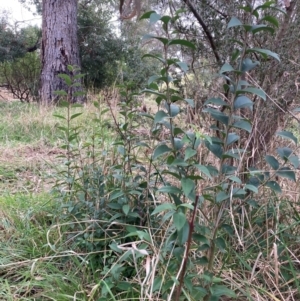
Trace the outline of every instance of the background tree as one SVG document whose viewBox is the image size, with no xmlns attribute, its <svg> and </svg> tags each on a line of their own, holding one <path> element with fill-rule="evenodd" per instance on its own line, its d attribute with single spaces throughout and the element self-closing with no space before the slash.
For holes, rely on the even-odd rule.
<svg viewBox="0 0 300 301">
<path fill-rule="evenodd" d="M 40 94 L 41 102 L 45 104 L 50 104 L 57 103 L 59 96 L 54 92 L 61 90 L 68 90 L 63 79 L 57 75 L 62 74 L 67 74 L 73 77 L 72 71 L 68 70 L 68 65 L 71 65 L 80 67 L 79 51 L 77 35 L 77 0 L 44 0 L 42 10 L 43 21 L 42 22 L 42 35 L 41 56 L 42 68 L 41 73 Z M 81 90 L 80 80 L 77 81 L 79 85 L 72 88 L 71 95 L 71 101 L 75 102 L 80 100 L 84 100 L 82 96 L 76 96 L 75 92 Z"/>
</svg>

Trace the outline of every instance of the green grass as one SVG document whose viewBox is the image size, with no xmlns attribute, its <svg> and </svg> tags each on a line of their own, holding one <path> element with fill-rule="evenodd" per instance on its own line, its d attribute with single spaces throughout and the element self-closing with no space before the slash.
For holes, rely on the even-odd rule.
<svg viewBox="0 0 300 301">
<path fill-rule="evenodd" d="M 22 104 L 18 102 L 0 103 L 0 300 L 47 300 L 68 301 L 141 300 L 140 288 L 145 276 L 145 258 L 132 259 L 128 253 L 126 259 L 122 259 L 123 253 L 115 253 L 106 246 L 93 257 L 86 253 L 87 244 L 80 248 L 68 242 L 74 224 L 85 234 L 89 234 L 86 228 L 94 222 L 87 211 L 87 216 L 73 214 L 74 203 L 62 209 L 65 198 L 61 194 L 57 199 L 50 191 L 53 185 L 48 176 L 60 177 L 59 171 L 66 159 L 60 146 L 63 140 L 57 126 L 65 126 L 63 118 L 53 118 L 53 114 L 65 116 L 65 108 L 53 108 L 43 109 L 34 104 Z M 258 209 L 247 206 L 232 219 L 228 208 L 224 214 L 224 223 L 236 226 L 231 232 L 220 230 L 219 235 L 226 243 L 225 250 L 218 251 L 214 265 L 215 273 L 222 278 L 222 283 L 231 288 L 239 295 L 238 300 L 282 301 L 289 298 L 299 301 L 300 281 L 299 257 L 300 229 L 299 200 L 290 198 L 288 194 L 281 197 L 261 195 L 256 201 L 259 205 Z M 107 155 L 98 156 L 102 170 L 118 162 L 116 158 L 112 158 L 111 143 L 116 135 L 103 124 L 110 122 L 109 116 L 102 117 L 93 106 L 73 109 L 71 114 L 83 112 L 83 114 L 72 121 L 72 126 L 80 128 L 79 145 L 74 145 L 78 165 L 82 164 L 84 157 L 89 151 L 93 134 L 97 142 L 97 152 L 107 151 Z M 139 229 L 149 234 L 153 243 L 149 249 L 147 243 L 143 247 L 150 251 L 149 259 L 158 266 L 151 271 L 150 278 L 156 280 L 161 276 L 169 276 L 170 271 L 177 271 L 176 262 L 172 252 L 167 245 L 168 231 L 172 231 L 165 222 L 157 230 L 147 227 Z M 194 274 L 202 275 L 206 267 L 197 259 L 204 255 L 194 242 L 192 252 L 190 268 Z M 115 288 L 111 277 L 123 270 L 123 265 L 136 273 L 136 277 L 126 279 L 120 283 L 122 289 Z M 119 226 L 133 227 L 124 223 L 118 224 L 117 213 L 114 227 L 103 240 L 110 242 L 110 235 L 114 237 Z M 93 258 L 108 265 L 100 268 L 92 265 Z M 164 290 L 156 283 L 159 290 L 153 296 L 153 300 L 161 301 L 159 293 Z M 208 216 L 214 216 L 209 206 L 203 209 Z M 144 292 L 150 293 L 151 283 L 146 282 Z M 69 213 L 72 219 L 64 220 L 64 213 Z M 109 180 L 112 187 L 116 182 L 112 176 Z M 97 184 L 98 174 L 93 174 L 93 179 Z M 126 291 L 126 286 L 135 289 Z M 167 250 L 162 251 L 164 242 Z M 203 222 L 199 213 L 199 223 Z M 157 199 L 158 203 L 165 200 Z M 93 118 L 98 118 L 96 124 Z M 89 258 L 89 264 L 84 260 Z M 102 299 L 103 292 L 107 293 Z"/>
<path fill-rule="evenodd" d="M 87 300 L 87 295 L 83 286 L 88 284 L 82 282 L 82 278 L 78 277 L 78 273 L 82 273 L 83 266 L 80 261 L 71 256 L 60 256 L 64 253 L 54 252 L 50 247 L 47 240 L 47 232 L 49 228 L 54 220 L 54 214 L 57 207 L 55 203 L 50 199 L 48 194 L 29 195 L 21 194 L 17 194 L 13 196 L 9 195 L 0 197 L 0 223 L 1 227 L 0 236 L 0 300 L 73 300 L 74 296 L 77 296 L 76 300 Z"/>
</svg>

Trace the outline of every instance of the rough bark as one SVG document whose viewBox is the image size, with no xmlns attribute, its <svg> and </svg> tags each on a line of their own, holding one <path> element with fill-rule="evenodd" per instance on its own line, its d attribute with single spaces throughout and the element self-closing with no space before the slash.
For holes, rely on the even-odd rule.
<svg viewBox="0 0 300 301">
<path fill-rule="evenodd" d="M 42 13 L 43 17 L 42 26 L 42 39 L 41 54 L 42 68 L 40 80 L 40 92 L 41 102 L 45 104 L 56 104 L 59 100 L 59 96 L 54 93 L 55 91 L 62 90 L 68 91 L 68 88 L 65 83 L 64 80 L 57 76 L 60 74 L 66 74 L 73 76 L 68 69 L 68 65 L 71 65 L 80 67 L 78 39 L 77 41 L 77 0 L 43 0 L 43 8 Z M 71 94 L 69 98 L 71 102 L 83 101 L 83 96 L 78 97 L 74 96 L 74 92 L 81 90 L 81 84 L 69 90 Z"/>
</svg>

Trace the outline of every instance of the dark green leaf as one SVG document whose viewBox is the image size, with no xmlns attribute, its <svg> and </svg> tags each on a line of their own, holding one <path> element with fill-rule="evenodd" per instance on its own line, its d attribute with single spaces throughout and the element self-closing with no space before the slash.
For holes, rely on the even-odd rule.
<svg viewBox="0 0 300 301">
<path fill-rule="evenodd" d="M 216 196 L 216 201 L 217 203 L 221 203 L 223 201 L 227 199 L 229 199 L 230 196 L 223 191 L 219 192 Z"/>
<path fill-rule="evenodd" d="M 67 119 L 63 116 L 58 114 L 53 114 L 54 117 L 60 118 L 65 120 Z"/>
<path fill-rule="evenodd" d="M 217 120 L 226 125 L 228 125 L 229 119 L 229 117 L 225 114 L 222 112 L 215 109 L 209 108 L 206 109 L 202 111 L 205 112 L 209 112 L 212 117 L 216 120 Z"/>
<path fill-rule="evenodd" d="M 178 138 L 174 138 L 174 144 L 176 151 L 180 150 L 184 146 L 184 142 L 183 144 L 182 139 Z"/>
<path fill-rule="evenodd" d="M 206 166 L 198 164 L 194 166 L 199 169 L 199 171 L 206 175 L 208 178 L 212 179 L 212 178 L 211 174 L 209 170 Z"/>
<path fill-rule="evenodd" d="M 279 154 L 282 159 L 287 160 L 292 153 L 293 153 L 292 149 L 291 149 L 287 147 L 282 147 L 284 148 L 277 148 L 277 153 Z"/>
<path fill-rule="evenodd" d="M 122 210 L 126 216 L 127 216 L 130 210 L 130 206 L 128 204 L 124 204 L 126 205 L 123 205 Z"/>
<path fill-rule="evenodd" d="M 84 113 L 75 113 L 77 114 L 73 114 L 70 119 L 71 120 L 83 114 Z"/>
<path fill-rule="evenodd" d="M 281 137 L 291 140 L 297 144 L 297 139 L 292 132 L 286 131 L 280 131 L 282 132 L 277 132 L 276 134 Z"/>
<path fill-rule="evenodd" d="M 181 193 L 181 191 L 178 187 L 174 186 L 164 186 L 160 188 L 159 187 L 158 192 L 164 193 L 179 194 Z"/>
<path fill-rule="evenodd" d="M 195 189 L 195 185 L 194 181 L 188 178 L 182 178 L 181 181 L 182 189 L 186 197 L 189 197 L 190 193 Z"/>
<path fill-rule="evenodd" d="M 162 99 L 166 100 L 166 95 L 162 93 L 158 92 L 154 90 L 146 89 L 145 89 L 140 92 L 142 93 L 147 93 L 157 95 Z"/>
<path fill-rule="evenodd" d="M 300 164 L 299 157 L 295 155 L 290 155 L 288 159 L 289 161 L 294 167 L 295 168 L 297 169 L 298 168 Z"/>
<path fill-rule="evenodd" d="M 247 202 L 247 204 L 253 207 L 254 208 L 259 208 L 259 204 L 257 203 L 258 202 L 253 199 L 249 199 Z"/>
<path fill-rule="evenodd" d="M 280 62 L 280 58 L 279 58 L 278 54 L 275 53 L 271 51 L 266 49 L 256 48 L 253 48 L 246 50 L 246 53 L 257 53 L 261 54 L 264 58 L 268 58 L 266 57 L 270 56 L 274 58 Z"/>
<path fill-rule="evenodd" d="M 247 120 L 238 120 L 240 121 L 235 122 L 232 126 L 236 128 L 242 129 L 250 133 L 251 133 L 252 129 L 252 127 L 251 123 Z"/>
<path fill-rule="evenodd" d="M 278 19 L 272 16 L 268 15 L 264 17 L 260 20 L 263 21 L 267 21 L 274 25 L 274 26 L 279 27 L 279 23 Z"/>
<path fill-rule="evenodd" d="M 166 211 L 171 211 L 176 210 L 176 206 L 174 204 L 168 203 L 163 203 L 165 204 L 158 205 L 151 214 L 152 215 L 154 215 L 161 212 Z"/>
<path fill-rule="evenodd" d="M 235 235 L 234 234 L 234 230 L 230 225 L 226 224 L 222 224 L 221 227 L 223 229 L 231 236 Z"/>
<path fill-rule="evenodd" d="M 274 192 L 278 193 L 282 193 L 282 191 L 278 183 L 274 181 L 269 181 L 265 184 L 267 188 L 268 187 L 271 188 Z"/>
<path fill-rule="evenodd" d="M 226 145 L 228 146 L 232 144 L 233 143 L 234 143 L 240 139 L 240 136 L 235 133 L 229 133 L 226 140 Z"/>
<path fill-rule="evenodd" d="M 145 19 L 149 19 L 152 14 L 157 12 L 153 11 L 155 10 L 150 10 L 152 11 L 148 11 L 141 16 L 140 19 L 140 20 Z"/>
<path fill-rule="evenodd" d="M 187 147 L 185 150 L 185 156 L 184 161 L 186 161 L 197 154 L 197 151 L 194 149 L 190 147 Z"/>
<path fill-rule="evenodd" d="M 217 247 L 218 247 L 220 251 L 224 253 L 225 251 L 226 253 L 226 243 L 223 238 L 219 237 L 217 239 L 216 237 L 215 243 Z"/>
<path fill-rule="evenodd" d="M 163 144 L 158 146 L 157 147 L 154 152 L 153 155 L 153 157 L 154 161 L 156 159 L 162 155 L 168 153 L 172 151 L 172 149 L 170 149 L 167 145 Z"/>
<path fill-rule="evenodd" d="M 279 169 L 279 164 L 278 160 L 274 157 L 270 155 L 266 155 L 265 158 L 266 162 L 275 170 Z"/>
<path fill-rule="evenodd" d="M 228 108 L 229 104 L 220 98 L 211 98 L 207 100 L 206 100 L 204 104 L 205 105 L 209 104 L 213 104 L 219 106 L 227 106 Z"/>
<path fill-rule="evenodd" d="M 254 34 L 256 34 L 258 32 L 264 31 L 268 31 L 272 33 L 272 35 L 275 31 L 274 28 L 271 27 L 263 24 L 257 24 L 259 25 L 254 25 L 252 26 L 250 31 Z"/>
<path fill-rule="evenodd" d="M 66 91 L 62 90 L 57 90 L 59 91 L 54 91 L 54 94 L 61 96 L 67 96 L 68 94 Z"/>
<path fill-rule="evenodd" d="M 196 49 L 195 44 L 189 41 L 182 39 L 174 39 L 170 41 L 169 44 L 170 45 L 179 45 L 188 47 L 194 50 Z"/>
<path fill-rule="evenodd" d="M 296 182 L 296 178 L 294 170 L 293 172 L 289 167 L 283 167 L 279 169 L 276 173 L 278 176 L 282 177 L 287 178 L 294 181 L 295 182 Z"/>
<path fill-rule="evenodd" d="M 186 221 L 183 227 L 179 232 L 178 230 L 178 241 L 179 245 L 182 245 L 186 243 L 188 239 L 190 229 L 188 221 L 186 219 Z"/>
<path fill-rule="evenodd" d="M 221 145 L 217 144 L 211 144 L 207 141 L 205 141 L 205 144 L 208 149 L 216 156 L 221 159 L 223 153 L 223 149 Z"/>
<path fill-rule="evenodd" d="M 160 123 L 165 119 L 163 118 L 169 117 L 169 115 L 164 111 L 161 110 L 159 111 L 155 114 L 154 122 L 155 124 Z"/>
<path fill-rule="evenodd" d="M 224 285 L 213 284 L 210 288 L 211 294 L 214 296 L 219 297 L 224 296 L 232 298 L 236 298 L 236 296 L 235 292 L 228 288 Z"/>
<path fill-rule="evenodd" d="M 165 61 L 161 56 L 157 55 L 150 54 L 146 54 L 141 58 L 149 57 L 154 58 L 158 60 L 164 64 L 165 64 Z M 154 77 L 160 77 L 158 76 L 151 76 Z"/>
<path fill-rule="evenodd" d="M 266 96 L 265 92 L 262 89 L 253 87 L 249 87 L 245 88 L 241 91 L 246 92 L 253 94 L 254 94 L 260 97 L 264 100 L 266 100 Z"/>
<path fill-rule="evenodd" d="M 253 106 L 253 102 L 246 96 L 245 95 L 241 95 L 237 97 L 234 102 L 234 108 L 235 110 L 243 108 L 247 108 L 248 106 L 252 111 Z"/>
<path fill-rule="evenodd" d="M 255 193 L 258 193 L 258 188 L 255 186 L 250 184 L 246 184 L 244 188 L 247 190 L 249 190 Z"/>
<path fill-rule="evenodd" d="M 178 232 L 179 231 L 183 228 L 183 227 L 185 224 L 187 220 L 185 214 L 181 212 L 176 212 L 175 214 L 174 212 L 173 218 L 174 224 Z"/>
<path fill-rule="evenodd" d="M 71 86 L 72 82 L 72 81 L 69 75 L 65 74 L 58 74 L 58 77 L 62 78 L 65 82 L 67 86 Z"/>
</svg>

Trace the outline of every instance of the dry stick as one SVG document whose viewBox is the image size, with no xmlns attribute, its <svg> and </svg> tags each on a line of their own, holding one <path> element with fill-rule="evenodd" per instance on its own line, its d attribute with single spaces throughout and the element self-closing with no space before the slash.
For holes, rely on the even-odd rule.
<svg viewBox="0 0 300 301">
<path fill-rule="evenodd" d="M 191 219 L 189 222 L 189 232 L 186 249 L 185 255 L 183 260 L 184 260 L 179 280 L 179 284 L 177 288 L 175 299 L 175 301 L 179 301 L 183 285 L 185 273 L 186 273 L 187 264 L 189 256 L 189 253 L 192 241 L 192 236 L 194 228 L 194 223 L 196 215 L 198 202 L 199 198 L 199 195 L 197 195 L 195 199 L 195 201 L 192 218 Z"/>
</svg>

